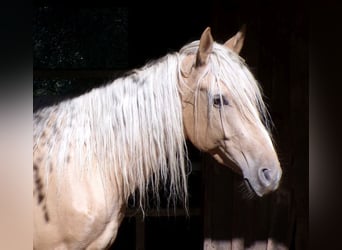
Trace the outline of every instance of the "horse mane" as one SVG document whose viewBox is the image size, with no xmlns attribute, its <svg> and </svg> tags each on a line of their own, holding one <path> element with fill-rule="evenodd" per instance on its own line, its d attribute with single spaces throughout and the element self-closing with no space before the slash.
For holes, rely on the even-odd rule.
<svg viewBox="0 0 342 250">
<path fill-rule="evenodd" d="M 136 187 L 139 194 L 139 204 L 143 209 L 147 192 L 152 190 L 153 195 L 159 200 L 158 192 L 161 183 L 168 187 L 168 201 L 175 203 L 177 197 L 186 203 L 187 197 L 187 156 L 186 142 L 184 136 L 181 102 L 178 90 L 179 58 L 177 54 L 170 54 L 159 60 L 149 63 L 141 69 L 132 71 L 130 75 L 120 78 L 105 86 L 91 90 L 90 92 L 73 99 L 65 101 L 56 106 L 46 108 L 34 114 L 34 151 L 39 144 L 39 139 L 48 123 L 53 119 L 55 132 L 51 133 L 48 141 L 50 154 L 57 154 L 56 165 L 57 176 L 58 180 L 62 180 L 64 174 L 68 174 L 69 162 L 68 157 L 72 157 L 73 165 L 78 173 L 86 173 L 93 174 L 95 170 L 101 177 L 104 187 L 109 187 L 115 181 L 123 185 L 118 187 L 126 199 L 134 192 Z M 46 174 L 51 166 L 46 160 Z"/>
</svg>

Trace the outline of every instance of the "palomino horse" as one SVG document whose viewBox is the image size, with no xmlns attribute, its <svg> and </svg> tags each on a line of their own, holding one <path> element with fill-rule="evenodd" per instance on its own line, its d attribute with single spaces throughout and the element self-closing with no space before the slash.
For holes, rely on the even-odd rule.
<svg viewBox="0 0 342 250">
<path fill-rule="evenodd" d="M 261 196 L 278 188 L 282 172 L 267 126 L 267 113 L 259 85 L 242 59 L 238 55 L 242 47 L 244 38 L 244 28 L 224 44 L 215 43 L 208 27 L 201 36 L 200 40 L 187 44 L 177 53 L 172 53 L 106 85 L 80 96 L 43 109 L 34 114 L 34 142 L 33 151 L 34 195 L 35 199 L 34 212 L 34 249 L 102 249 L 108 247 L 114 240 L 125 213 L 125 207 L 130 196 L 137 192 L 137 201 L 142 209 L 149 188 L 157 195 L 160 184 L 168 186 L 170 202 L 176 199 L 187 202 L 187 158 L 186 139 L 190 140 L 195 147 L 212 155 L 219 163 L 232 168 L 242 174 L 256 194 Z"/>
</svg>

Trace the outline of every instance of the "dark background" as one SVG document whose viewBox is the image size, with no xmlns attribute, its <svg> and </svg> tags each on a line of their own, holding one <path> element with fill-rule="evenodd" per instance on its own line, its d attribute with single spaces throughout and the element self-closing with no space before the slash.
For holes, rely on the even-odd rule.
<svg viewBox="0 0 342 250">
<path fill-rule="evenodd" d="M 284 172 L 283 181 L 279 191 L 260 200 L 248 200 L 240 198 L 239 177 L 220 167 L 207 156 L 192 150 L 192 161 L 200 167 L 191 175 L 190 188 L 192 197 L 189 218 L 182 215 L 176 216 L 148 216 L 143 227 L 137 227 L 135 217 L 127 217 L 121 228 L 113 249 L 135 249 L 136 245 L 142 244 L 147 249 L 202 249 L 204 239 L 210 239 L 213 245 L 224 244 L 227 248 L 233 238 L 245 238 L 244 247 L 252 247 L 254 243 L 267 244 L 271 238 L 291 249 L 308 249 L 309 163 L 308 127 L 309 115 L 308 102 L 309 58 L 308 31 L 309 21 L 307 9 L 303 2 L 289 1 L 284 2 L 268 1 L 231 1 L 215 0 L 205 4 L 194 3 L 196 7 L 186 7 L 176 2 L 165 3 L 160 6 L 141 7 L 122 3 L 104 7 L 64 7 L 52 5 L 49 1 L 36 1 L 33 10 L 33 81 L 34 109 L 78 95 L 113 79 L 127 70 L 142 66 L 150 60 L 159 58 L 169 52 L 179 50 L 185 43 L 198 39 L 205 28 L 210 25 L 215 40 L 223 42 L 236 33 L 242 24 L 247 24 L 247 34 L 244 47 L 241 53 L 264 89 L 265 99 L 275 124 L 274 135 Z M 144 241 L 134 240 L 140 234 L 144 235 Z"/>
</svg>

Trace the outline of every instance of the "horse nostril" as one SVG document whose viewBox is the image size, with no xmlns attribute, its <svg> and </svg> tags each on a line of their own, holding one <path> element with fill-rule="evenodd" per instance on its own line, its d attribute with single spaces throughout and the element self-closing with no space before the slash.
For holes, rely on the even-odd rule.
<svg viewBox="0 0 342 250">
<path fill-rule="evenodd" d="M 263 168 L 259 170 L 259 177 L 261 181 L 265 186 L 269 186 L 273 181 L 272 175 L 272 171 L 270 169 L 266 168 Z"/>
<path fill-rule="evenodd" d="M 267 168 L 263 168 L 262 171 L 264 176 L 266 180 L 270 182 L 271 180 L 272 182 L 272 179 L 270 173 L 271 171 L 268 169 Z"/>
<path fill-rule="evenodd" d="M 280 180 L 282 173 L 281 169 L 276 167 L 273 167 L 269 168 L 259 168 L 257 173 L 259 181 L 260 186 L 267 189 L 268 190 L 274 190 L 278 188 Z"/>
</svg>

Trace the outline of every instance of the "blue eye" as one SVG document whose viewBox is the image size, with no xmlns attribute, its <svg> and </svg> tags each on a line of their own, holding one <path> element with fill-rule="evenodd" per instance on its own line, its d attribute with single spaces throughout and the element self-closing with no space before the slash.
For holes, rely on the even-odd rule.
<svg viewBox="0 0 342 250">
<path fill-rule="evenodd" d="M 225 96 L 218 94 L 217 94 L 213 96 L 213 103 L 214 107 L 219 108 L 220 108 L 224 105 L 229 105 L 229 102 Z"/>
</svg>

